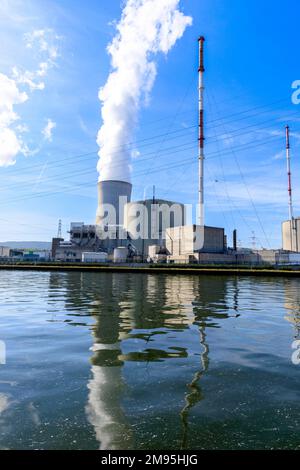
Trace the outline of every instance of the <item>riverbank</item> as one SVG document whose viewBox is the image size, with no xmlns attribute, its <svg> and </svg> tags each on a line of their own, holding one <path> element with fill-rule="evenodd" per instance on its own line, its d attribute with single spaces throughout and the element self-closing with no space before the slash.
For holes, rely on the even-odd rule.
<svg viewBox="0 0 300 470">
<path fill-rule="evenodd" d="M 157 274 L 212 275 L 235 275 L 252 276 L 295 277 L 300 277 L 300 267 L 286 267 L 246 266 L 215 266 L 193 265 L 164 265 L 134 264 L 109 265 L 74 263 L 70 264 L 61 264 L 48 262 L 50 263 L 29 263 L 7 264 L 0 264 L 0 270 L 8 270 L 55 271 L 70 272 L 74 271 L 85 272 L 110 272 L 129 273 L 152 274 Z"/>
</svg>

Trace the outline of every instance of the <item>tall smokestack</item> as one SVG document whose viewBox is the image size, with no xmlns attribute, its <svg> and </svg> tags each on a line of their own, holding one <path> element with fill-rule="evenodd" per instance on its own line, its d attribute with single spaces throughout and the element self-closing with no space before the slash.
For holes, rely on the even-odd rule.
<svg viewBox="0 0 300 470">
<path fill-rule="evenodd" d="M 293 213 L 292 194 L 291 175 L 290 155 L 290 148 L 289 131 L 289 127 L 287 124 L 286 129 L 286 151 L 287 165 L 288 181 L 288 185 L 289 205 L 289 220 L 292 221 L 293 219 Z"/>
<path fill-rule="evenodd" d="M 287 162 L 288 184 L 289 206 L 289 217 L 290 227 L 291 247 L 291 251 L 298 251 L 298 247 L 297 230 L 296 222 L 294 218 L 293 209 L 292 188 L 291 169 L 290 146 L 290 129 L 287 124 L 286 128 L 286 154 Z"/>
<path fill-rule="evenodd" d="M 199 202 L 198 200 L 199 208 L 199 225 L 204 227 L 204 70 L 205 72 L 204 63 L 204 43 L 205 39 L 202 35 L 198 40 L 199 44 L 199 67 L 198 71 L 199 77 L 199 151 L 198 155 L 199 169 Z"/>
</svg>

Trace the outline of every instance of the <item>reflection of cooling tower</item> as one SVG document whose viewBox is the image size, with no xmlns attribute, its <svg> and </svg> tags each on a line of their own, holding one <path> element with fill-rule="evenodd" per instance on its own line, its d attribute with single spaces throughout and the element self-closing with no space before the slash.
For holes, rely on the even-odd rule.
<svg viewBox="0 0 300 470">
<path fill-rule="evenodd" d="M 125 204 L 131 200 L 132 185 L 130 183 L 121 181 L 108 180 L 106 181 L 100 181 L 98 184 L 98 206 L 96 218 L 96 224 L 101 225 L 104 218 L 107 224 L 108 209 L 108 205 L 112 205 L 115 209 L 116 217 L 115 221 L 109 219 L 109 224 L 123 225 L 124 221 L 124 208 Z"/>
</svg>

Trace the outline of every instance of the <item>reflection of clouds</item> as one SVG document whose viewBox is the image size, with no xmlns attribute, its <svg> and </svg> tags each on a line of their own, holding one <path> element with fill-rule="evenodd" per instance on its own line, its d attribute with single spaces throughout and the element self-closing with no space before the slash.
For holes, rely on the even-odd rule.
<svg viewBox="0 0 300 470">
<path fill-rule="evenodd" d="M 11 430 L 12 426 L 12 425 L 8 419 L 7 420 L 6 412 L 10 407 L 11 403 L 12 403 L 7 395 L 0 393 L 0 426 L 2 435 L 5 435 L 6 432 Z M 3 450 L 9 450 L 7 447 L 3 446 L 0 443 L 0 451 Z M 9 414 L 11 410 L 7 413 Z"/>
<path fill-rule="evenodd" d="M 0 363 L 1 365 L 5 365 L 6 363 L 6 345 L 4 341 L 0 341 Z"/>
<path fill-rule="evenodd" d="M 96 321 L 92 328 L 94 340 L 92 363 L 92 378 L 88 384 L 89 394 L 86 410 L 88 419 L 95 429 L 96 437 L 100 444 L 100 450 L 128 449 L 133 448 L 133 435 L 122 406 L 125 388 L 122 370 L 124 362 L 150 362 L 176 358 L 188 358 L 188 352 L 186 348 L 170 347 L 162 349 L 155 348 L 156 337 L 166 333 L 169 328 L 187 328 L 192 322 L 190 310 L 182 305 L 180 297 L 188 304 L 188 280 L 177 279 L 164 276 L 126 276 L 114 275 L 106 278 L 105 283 L 99 291 L 95 292 L 96 301 L 94 301 L 92 314 Z M 122 347 L 126 342 L 127 351 L 122 352 Z M 171 294 L 175 289 L 176 295 L 171 300 Z M 151 340 L 152 346 L 148 347 Z M 132 346 L 133 350 L 128 351 Z"/>
<path fill-rule="evenodd" d="M 33 402 L 30 402 L 28 406 L 28 409 L 30 417 L 32 421 L 36 426 L 40 426 L 41 425 L 41 421 L 38 410 L 34 404 Z"/>
<path fill-rule="evenodd" d="M 100 445 L 100 450 L 125 450 L 131 448 L 131 436 L 130 429 L 123 411 L 121 407 L 122 394 L 124 386 L 121 371 L 121 366 L 111 367 L 106 367 L 92 366 L 92 373 L 93 377 L 88 384 L 89 393 L 88 402 L 86 409 L 88 419 L 95 429 L 96 437 Z"/>
<path fill-rule="evenodd" d="M 94 292 L 97 301 L 93 303 L 93 315 L 96 321 L 92 329 L 94 338 L 92 364 L 92 372 L 93 376 L 88 385 L 89 391 L 88 404 L 86 408 L 89 421 L 93 425 L 101 449 L 132 449 L 133 436 L 122 407 L 125 386 L 122 374 L 123 364 L 127 362 L 149 362 L 185 358 L 189 356 L 188 343 L 185 348 L 174 347 L 169 339 L 169 332 L 175 330 L 187 330 L 194 324 L 199 328 L 201 350 L 201 364 L 188 385 L 188 389 L 185 399 L 185 406 L 181 413 L 183 428 L 182 444 L 184 448 L 188 435 L 188 423 L 190 410 L 204 398 L 200 386 L 200 378 L 209 368 L 209 350 L 206 342 L 205 325 L 212 322 L 209 317 L 227 318 L 226 278 L 214 279 L 195 276 L 143 276 L 139 276 L 109 276 L 100 292 Z M 161 335 L 165 335 L 166 339 L 161 343 Z M 161 346 L 155 348 L 157 340 Z"/>
<path fill-rule="evenodd" d="M 4 395 L 5 394 L 0 394 L 0 414 L 1 414 L 8 409 L 10 404 L 8 396 Z"/>
<path fill-rule="evenodd" d="M 187 330 L 187 341 L 190 333 L 200 334 L 201 352 L 201 363 L 198 370 L 191 378 L 185 398 L 186 402 L 181 416 L 185 427 L 183 442 L 187 437 L 187 429 L 190 409 L 203 398 L 200 386 L 201 376 L 208 370 L 208 348 L 205 331 L 207 325 L 211 326 L 211 318 L 220 319 L 228 316 L 226 294 L 228 282 L 225 278 L 214 279 L 196 276 L 137 275 L 81 273 L 80 276 L 72 274 L 63 279 L 66 289 L 66 302 L 65 307 L 70 316 L 92 317 L 84 321 L 91 327 L 93 341 L 91 363 L 91 376 L 88 386 L 88 399 L 86 407 L 86 417 L 93 427 L 101 450 L 124 450 L 134 448 L 134 438 L 132 429 L 123 407 L 123 402 L 126 397 L 126 388 L 123 365 L 132 362 L 147 363 L 172 360 L 189 359 L 191 345 L 187 342 L 183 344 L 174 332 Z M 52 286 L 56 289 L 55 277 Z"/>
</svg>

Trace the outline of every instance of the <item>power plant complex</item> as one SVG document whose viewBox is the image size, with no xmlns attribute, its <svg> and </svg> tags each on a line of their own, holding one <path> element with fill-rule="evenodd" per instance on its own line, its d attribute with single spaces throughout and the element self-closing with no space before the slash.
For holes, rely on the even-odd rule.
<svg viewBox="0 0 300 470">
<path fill-rule="evenodd" d="M 300 253 L 300 218 L 294 218 L 292 198 L 290 155 L 289 127 L 286 128 L 286 146 L 288 177 L 289 207 L 289 220 L 282 224 L 283 250 L 238 250 L 236 229 L 233 233 L 233 246 L 228 248 L 226 235 L 223 228 L 206 226 L 204 218 L 204 163 L 205 159 L 204 146 L 205 139 L 204 134 L 204 36 L 198 39 L 199 49 L 198 89 L 199 93 L 198 152 L 198 196 L 197 223 L 192 225 L 188 219 L 186 208 L 183 203 L 156 198 L 154 190 L 152 199 L 132 201 L 132 186 L 131 182 L 114 179 L 101 179 L 98 183 L 98 204 L 95 224 L 86 226 L 83 222 L 70 224 L 70 241 L 64 241 L 59 233 L 52 243 L 52 258 L 57 261 L 64 261 L 99 263 L 113 261 L 117 263 L 126 262 L 134 262 L 223 263 L 237 263 L 270 262 L 271 264 L 283 262 L 300 262 L 296 253 Z"/>
</svg>

